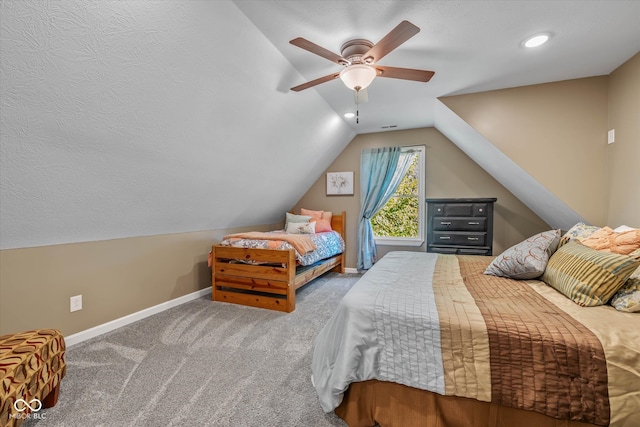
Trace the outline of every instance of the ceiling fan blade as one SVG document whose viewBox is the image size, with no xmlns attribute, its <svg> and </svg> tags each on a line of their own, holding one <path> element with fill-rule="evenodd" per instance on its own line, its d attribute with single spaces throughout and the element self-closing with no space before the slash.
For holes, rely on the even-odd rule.
<svg viewBox="0 0 640 427">
<path fill-rule="evenodd" d="M 333 80 L 339 77 L 341 73 L 335 73 L 328 75 L 308 82 L 291 88 L 291 90 L 298 92 L 305 89 L 315 86 L 319 84 Z"/>
<path fill-rule="evenodd" d="M 376 65 L 375 67 L 378 72 L 377 77 L 383 77 L 410 80 L 424 82 L 428 82 L 432 77 L 436 73 L 432 71 L 403 68 Z"/>
<path fill-rule="evenodd" d="M 400 23 L 366 53 L 362 57 L 364 63 L 375 63 L 419 32 L 420 30 L 417 26 L 405 20 Z"/>
<path fill-rule="evenodd" d="M 315 54 L 320 56 L 333 62 L 340 65 L 347 65 L 348 61 L 341 56 L 330 51 L 318 45 L 303 38 L 299 37 L 292 40 L 289 43 Z"/>
</svg>

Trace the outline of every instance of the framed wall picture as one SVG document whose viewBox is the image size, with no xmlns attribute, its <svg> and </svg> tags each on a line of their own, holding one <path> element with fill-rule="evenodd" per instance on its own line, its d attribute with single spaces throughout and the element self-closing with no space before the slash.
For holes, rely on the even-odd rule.
<svg viewBox="0 0 640 427">
<path fill-rule="evenodd" d="M 326 196 L 339 195 L 354 195 L 354 186 L 353 182 L 354 176 L 353 170 L 348 172 L 328 172 L 326 175 Z"/>
</svg>

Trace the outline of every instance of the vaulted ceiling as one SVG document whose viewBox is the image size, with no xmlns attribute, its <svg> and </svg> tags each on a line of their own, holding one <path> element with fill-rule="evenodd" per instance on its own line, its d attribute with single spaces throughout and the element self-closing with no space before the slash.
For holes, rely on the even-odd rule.
<svg viewBox="0 0 640 427">
<path fill-rule="evenodd" d="M 608 74 L 640 50 L 640 1 L 470 1 L 430 1 L 370 0 L 358 1 L 330 0 L 292 1 L 234 0 L 241 10 L 303 77 L 289 76 L 285 83 L 293 86 L 339 71 L 341 67 L 325 59 L 290 44 L 291 39 L 302 37 L 338 54 L 343 43 L 351 39 L 364 38 L 376 43 L 404 19 L 420 27 L 420 32 L 381 60 L 380 65 L 433 70 L 436 74 L 428 83 L 424 83 L 377 77 L 368 89 L 369 102 L 359 105 L 359 125 L 352 119 L 346 120 L 356 133 L 378 132 L 393 124 L 399 129 L 433 126 L 434 99 L 438 97 Z M 354 95 L 337 79 L 306 90 L 316 90 L 338 114 L 355 110 Z M 552 37 L 547 44 L 535 49 L 526 49 L 521 46 L 526 37 L 542 32 L 549 33 Z"/>
</svg>

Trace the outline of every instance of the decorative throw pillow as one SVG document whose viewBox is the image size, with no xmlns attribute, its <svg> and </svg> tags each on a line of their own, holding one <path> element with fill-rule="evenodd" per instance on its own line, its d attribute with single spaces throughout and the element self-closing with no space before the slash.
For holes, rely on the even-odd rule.
<svg viewBox="0 0 640 427">
<path fill-rule="evenodd" d="M 551 257 L 541 278 L 545 282 L 581 306 L 596 306 L 606 304 L 611 298 L 623 285 L 640 263 L 632 257 L 594 250 L 585 246 L 578 242 L 571 241 L 557 250 Z"/>
<path fill-rule="evenodd" d="M 629 278 L 623 286 L 614 296 L 611 301 L 611 305 L 619 311 L 628 312 L 640 312 L 640 268 L 638 268 Z"/>
<path fill-rule="evenodd" d="M 288 212 L 286 213 L 285 230 L 285 232 L 290 222 L 297 223 L 306 223 L 310 222 L 311 218 L 311 216 L 299 215 L 292 214 Z"/>
<path fill-rule="evenodd" d="M 332 212 L 320 211 L 310 210 L 301 208 L 301 214 L 307 216 L 311 216 L 311 222 L 316 222 L 316 233 L 332 231 L 331 223 L 332 217 Z"/>
<path fill-rule="evenodd" d="M 619 311 L 632 312 L 640 312 L 640 267 L 638 267 L 631 275 L 620 289 L 614 296 L 611 301 L 611 305 Z M 637 249 L 628 255 L 640 261 L 640 249 Z"/>
<path fill-rule="evenodd" d="M 572 227 L 564 234 L 560 240 L 558 247 L 559 248 L 567 243 L 572 240 L 578 239 L 582 239 L 588 237 L 596 231 L 600 229 L 600 227 L 588 225 L 581 222 L 576 224 Z"/>
<path fill-rule="evenodd" d="M 316 224 L 315 225 L 315 231 L 316 233 L 332 231 L 331 222 L 325 219 L 312 219 L 311 222 Z"/>
<path fill-rule="evenodd" d="M 307 209 L 301 208 L 300 213 L 301 211 L 301 215 L 309 216 L 313 219 L 322 219 L 323 213 L 324 215 L 324 211 L 309 210 Z"/>
<path fill-rule="evenodd" d="M 309 222 L 301 223 L 289 222 L 285 231 L 291 234 L 311 234 L 315 233 L 315 222 Z"/>
<path fill-rule="evenodd" d="M 579 239 L 582 244 L 593 249 L 626 255 L 639 248 L 640 248 L 640 230 L 635 230 L 633 229 L 625 231 L 617 232 L 609 227 L 604 227 L 585 238 Z"/>
<path fill-rule="evenodd" d="M 506 250 L 492 261 L 486 269 L 484 274 L 515 279 L 531 279 L 539 277 L 544 271 L 550 256 L 554 253 L 557 248 L 561 235 L 561 229 L 546 231 L 535 235 L 513 246 Z"/>
<path fill-rule="evenodd" d="M 640 229 L 630 227 L 625 225 L 622 225 L 614 229 L 614 231 L 619 233 L 621 232 L 633 230 L 638 230 Z"/>
<path fill-rule="evenodd" d="M 322 211 L 317 211 L 301 208 L 301 214 L 303 215 L 307 215 L 312 217 L 312 219 L 321 219 L 328 220 L 330 224 L 331 223 L 332 217 L 332 212 Z"/>
</svg>

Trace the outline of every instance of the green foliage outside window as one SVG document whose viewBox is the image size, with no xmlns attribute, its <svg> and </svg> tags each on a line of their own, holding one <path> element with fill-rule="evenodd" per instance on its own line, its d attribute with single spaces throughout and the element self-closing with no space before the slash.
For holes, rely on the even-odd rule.
<svg viewBox="0 0 640 427">
<path fill-rule="evenodd" d="M 418 180 L 418 155 L 414 154 L 413 160 L 405 176 L 398 187 L 394 195 L 381 210 L 377 212 L 371 220 L 372 229 L 376 237 L 418 237 L 419 203 Z"/>
</svg>

